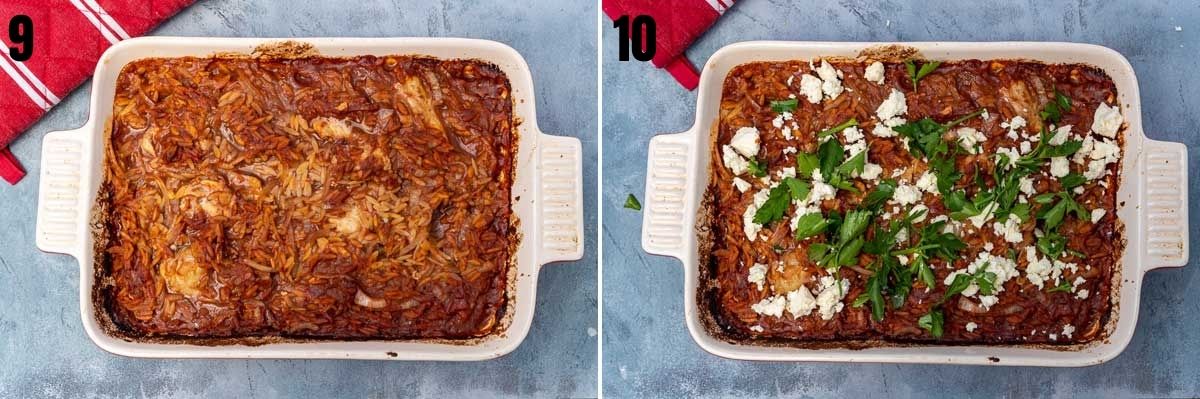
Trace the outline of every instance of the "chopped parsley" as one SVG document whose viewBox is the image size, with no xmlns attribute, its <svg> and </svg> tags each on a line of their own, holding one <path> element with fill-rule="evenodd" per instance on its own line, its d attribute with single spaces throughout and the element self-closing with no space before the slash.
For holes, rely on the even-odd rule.
<svg viewBox="0 0 1200 399">
<path fill-rule="evenodd" d="M 748 169 L 751 175 L 755 177 L 763 177 L 767 176 L 767 170 L 768 166 L 765 161 L 761 161 L 756 158 L 748 158 Z"/>
<path fill-rule="evenodd" d="M 1055 292 L 1065 292 L 1069 293 L 1074 288 L 1072 284 L 1065 279 L 1063 279 L 1058 285 L 1048 290 L 1048 292 L 1054 293 Z"/>
<path fill-rule="evenodd" d="M 642 205 L 638 200 L 633 194 L 628 194 L 624 204 L 624 208 L 639 211 L 642 209 Z"/>
<path fill-rule="evenodd" d="M 930 334 L 936 338 L 940 338 L 943 334 L 944 316 L 942 310 L 939 308 L 935 308 L 934 310 L 918 319 L 918 326 L 930 332 Z"/>
<path fill-rule="evenodd" d="M 838 125 L 828 129 L 822 131 L 817 134 L 817 138 L 819 139 L 836 134 L 850 127 L 858 126 L 858 121 L 853 117 Z"/>
<path fill-rule="evenodd" d="M 917 89 L 919 80 L 927 76 L 940 66 L 941 61 L 929 61 L 919 67 L 916 64 L 915 60 L 909 59 L 904 62 L 906 70 L 911 80 L 914 92 Z"/>
<path fill-rule="evenodd" d="M 770 106 L 773 111 L 777 113 L 791 112 L 795 110 L 798 106 L 798 99 L 790 99 L 788 100 L 774 100 L 770 102 Z"/>
<path fill-rule="evenodd" d="M 753 222 L 762 225 L 766 225 L 781 219 L 793 197 L 799 195 L 792 190 L 803 190 L 803 194 L 807 197 L 808 187 L 808 183 L 790 177 L 784 179 L 784 183 L 776 186 L 770 190 L 768 198 L 758 209 L 753 218 Z"/>
<path fill-rule="evenodd" d="M 1057 90 L 1055 90 L 1055 95 L 1053 100 L 1049 103 L 1047 103 L 1043 110 L 1039 112 L 1039 117 L 1048 122 L 1055 123 L 1061 121 L 1062 113 L 1071 111 L 1071 103 L 1069 98 Z"/>
</svg>

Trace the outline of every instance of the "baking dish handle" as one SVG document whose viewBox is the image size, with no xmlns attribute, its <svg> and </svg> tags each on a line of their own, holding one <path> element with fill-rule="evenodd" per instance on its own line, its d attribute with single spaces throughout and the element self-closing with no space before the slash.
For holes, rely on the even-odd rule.
<svg viewBox="0 0 1200 399">
<path fill-rule="evenodd" d="M 1141 230 L 1143 247 L 1142 262 L 1146 271 L 1163 267 L 1178 267 L 1187 264 L 1189 255 L 1188 240 L 1188 192 L 1187 147 L 1181 143 L 1156 141 L 1147 139 L 1143 147 L 1141 165 L 1143 178 L 1140 183 L 1143 196 Z"/>
<path fill-rule="evenodd" d="M 694 145 L 694 130 L 682 133 L 657 135 L 650 140 L 646 179 L 645 204 L 643 211 L 642 242 L 643 249 L 648 253 L 673 257 L 683 259 L 690 241 L 687 210 L 690 193 L 696 177 L 689 174 L 696 155 Z"/>
<path fill-rule="evenodd" d="M 541 227 L 541 264 L 563 261 L 572 261 L 581 259 L 584 251 L 583 231 L 582 156 L 581 142 L 576 138 L 540 134 L 540 147 L 537 153 L 539 159 L 537 163 L 540 180 L 537 192 L 539 193 L 538 203 L 535 209 L 540 213 Z"/>
<path fill-rule="evenodd" d="M 86 151 L 88 147 L 85 142 L 93 128 L 89 123 L 76 130 L 49 132 L 43 139 L 38 201 L 38 212 L 35 229 L 35 243 L 41 251 L 66 254 L 78 257 L 82 250 L 86 225 L 86 215 L 82 212 L 84 197 Z"/>
</svg>

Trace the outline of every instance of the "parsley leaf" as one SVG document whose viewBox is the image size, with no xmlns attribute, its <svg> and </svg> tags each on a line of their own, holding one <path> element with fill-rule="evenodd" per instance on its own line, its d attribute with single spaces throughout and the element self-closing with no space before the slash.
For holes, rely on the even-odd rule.
<svg viewBox="0 0 1200 399">
<path fill-rule="evenodd" d="M 1050 123 L 1056 123 L 1060 121 L 1062 117 L 1062 114 L 1071 110 L 1071 100 L 1057 90 L 1055 90 L 1054 100 L 1046 104 L 1042 111 L 1039 112 L 1039 116 L 1044 120 Z"/>
<path fill-rule="evenodd" d="M 810 183 L 794 178 L 784 178 L 783 183 L 788 186 L 793 201 L 798 201 L 807 198 L 811 188 Z"/>
<path fill-rule="evenodd" d="M 643 207 L 636 197 L 632 194 L 628 194 L 628 195 L 624 204 L 624 208 L 629 209 L 640 211 Z"/>
<path fill-rule="evenodd" d="M 1070 282 L 1065 279 L 1063 279 L 1058 285 L 1048 290 L 1048 292 L 1068 292 L 1066 293 L 1072 292 L 1073 286 Z"/>
<path fill-rule="evenodd" d="M 943 333 L 944 316 L 940 308 L 934 310 L 918 319 L 918 326 L 930 332 L 933 337 L 938 338 L 942 337 Z"/>
<path fill-rule="evenodd" d="M 769 193 L 768 198 L 758 209 L 753 218 L 753 222 L 757 224 L 766 225 L 782 218 L 790 203 L 793 195 L 793 188 L 798 189 L 802 189 L 806 187 L 805 183 L 801 182 L 794 178 L 789 178 L 784 179 L 784 184 L 780 184 L 771 189 Z M 791 183 L 789 180 L 795 180 Z M 806 189 L 804 194 L 807 195 Z"/>
<path fill-rule="evenodd" d="M 773 111 L 777 113 L 792 112 L 797 108 L 798 104 L 798 99 L 790 99 L 788 100 L 774 100 L 770 102 L 770 106 Z"/>
<path fill-rule="evenodd" d="M 858 121 L 853 117 L 838 125 L 828 129 L 822 131 L 817 134 L 817 138 L 820 139 L 840 132 L 850 127 L 858 126 Z"/>
<path fill-rule="evenodd" d="M 820 160 L 816 155 L 807 153 L 797 153 L 797 167 L 798 175 L 806 178 L 810 177 L 813 171 L 820 167 Z"/>
<path fill-rule="evenodd" d="M 748 169 L 752 176 L 757 177 L 765 177 L 767 174 L 767 167 L 766 162 L 760 161 L 756 158 L 748 158 Z"/>
<path fill-rule="evenodd" d="M 1069 190 L 1082 185 L 1086 183 L 1086 178 L 1078 173 L 1073 172 L 1059 179 L 1060 184 L 1062 185 L 1064 190 Z"/>
<path fill-rule="evenodd" d="M 930 61 L 917 68 L 915 61 L 911 59 L 904 61 L 905 66 L 912 83 L 914 91 L 918 86 L 918 81 L 931 73 L 940 66 L 941 62 L 939 61 Z"/>
<path fill-rule="evenodd" d="M 821 213 L 809 213 L 800 217 L 797 222 L 797 227 L 794 236 L 796 240 L 801 240 L 810 237 L 818 235 L 825 232 L 829 222 Z"/>
<path fill-rule="evenodd" d="M 838 140 L 827 140 L 818 147 L 818 154 L 820 169 L 825 181 L 831 181 L 836 168 L 844 161 L 844 149 Z"/>
</svg>

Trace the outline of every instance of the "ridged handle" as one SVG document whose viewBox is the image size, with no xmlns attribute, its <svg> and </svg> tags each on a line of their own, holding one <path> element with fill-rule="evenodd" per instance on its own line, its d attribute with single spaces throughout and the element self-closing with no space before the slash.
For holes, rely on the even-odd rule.
<svg viewBox="0 0 1200 399">
<path fill-rule="evenodd" d="M 35 242 L 41 251 L 77 255 L 82 249 L 86 227 L 86 216 L 82 211 L 82 202 L 86 200 L 83 192 L 84 180 L 83 176 L 88 147 L 85 142 L 91 129 L 90 124 L 76 130 L 52 132 L 46 135 L 43 141 L 39 188 L 38 212 L 35 230 Z"/>
<path fill-rule="evenodd" d="M 539 189 L 540 195 L 536 208 L 540 212 L 541 226 L 541 264 L 562 261 L 571 261 L 581 259 L 584 251 L 583 232 L 582 157 L 581 143 L 577 138 L 555 136 L 542 134 L 539 141 L 538 160 Z"/>
<path fill-rule="evenodd" d="M 1143 257 L 1146 270 L 1164 267 L 1176 267 L 1186 265 L 1189 256 L 1188 239 L 1188 188 L 1187 147 L 1180 143 L 1146 140 L 1143 150 L 1141 188 L 1143 197 L 1142 236 L 1144 250 Z"/>
<path fill-rule="evenodd" d="M 690 166 L 697 155 L 692 132 L 684 133 L 658 135 L 651 139 L 648 154 L 645 200 L 643 211 L 642 244 L 644 250 L 652 254 L 670 256 L 682 259 L 691 241 L 689 236 L 691 228 L 688 215 L 691 199 L 689 194 L 692 190 L 695 183 L 693 177 L 689 175 Z"/>
</svg>

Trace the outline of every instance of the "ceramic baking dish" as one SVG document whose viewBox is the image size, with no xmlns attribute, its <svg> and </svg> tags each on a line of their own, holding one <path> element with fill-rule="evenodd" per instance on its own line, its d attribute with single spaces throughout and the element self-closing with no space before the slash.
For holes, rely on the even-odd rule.
<svg viewBox="0 0 1200 399">
<path fill-rule="evenodd" d="M 327 358 L 429 360 L 480 360 L 498 357 L 514 350 L 527 335 L 533 316 L 539 268 L 547 263 L 580 259 L 583 251 L 582 216 L 581 145 L 579 139 L 546 135 L 537 128 L 533 83 L 527 64 L 519 53 L 504 44 L 483 40 L 443 38 L 325 38 L 300 39 L 188 38 L 155 37 L 131 39 L 114 45 L 100 58 L 93 79 L 90 120 L 80 129 L 48 133 L 44 138 L 35 243 L 43 251 L 67 254 L 76 258 L 80 267 L 80 307 L 84 329 L 99 347 L 116 354 L 140 357 L 223 358 Z M 105 128 L 110 118 L 117 76 L 126 63 L 145 57 L 205 56 L 229 52 L 249 54 L 263 44 L 277 44 L 288 40 L 311 44 L 321 56 L 392 55 L 423 55 L 447 59 L 477 59 L 497 65 L 510 79 L 515 117 L 520 119 L 511 206 L 518 221 L 520 237 L 508 290 L 509 304 L 499 332 L 469 341 L 430 341 L 410 340 L 298 341 L 254 345 L 201 345 L 136 342 L 109 335 L 98 322 L 92 294 L 94 280 L 92 231 L 88 221 L 102 176 Z"/>
<path fill-rule="evenodd" d="M 1142 130 L 1138 85 L 1132 67 L 1122 55 L 1105 47 L 1084 44 L 1016 42 L 970 43 L 934 42 L 904 43 L 746 42 L 723 47 L 710 58 L 704 67 L 698 93 L 697 114 L 693 127 L 684 133 L 659 135 L 650 140 L 642 244 L 646 252 L 678 258 L 685 268 L 685 315 L 690 334 L 703 349 L 723 357 L 751 360 L 980 364 L 1055 366 L 1082 366 L 1102 363 L 1120 354 L 1133 336 L 1139 304 L 1142 275 L 1155 268 L 1183 266 L 1188 258 L 1187 193 L 1187 150 L 1184 144 L 1149 140 Z M 697 216 L 699 203 L 707 186 L 710 135 L 717 120 L 722 84 L 727 74 L 734 66 L 755 61 L 807 60 L 822 57 L 855 57 L 865 49 L 892 44 L 916 48 L 925 58 L 937 60 L 972 59 L 1021 59 L 1052 63 L 1085 63 L 1101 68 L 1114 80 L 1127 124 L 1117 214 L 1125 226 L 1127 243 L 1114 284 L 1114 308 L 1106 339 L 1074 347 L 1051 348 L 1027 345 L 989 346 L 880 346 L 863 349 L 829 348 L 815 349 L 754 345 L 722 339 L 706 331 L 696 302 L 699 282 Z"/>
</svg>

